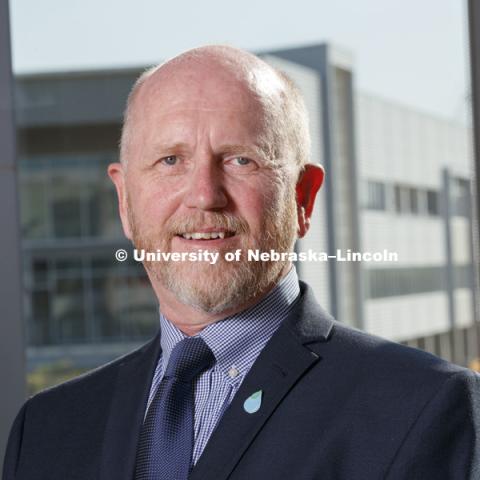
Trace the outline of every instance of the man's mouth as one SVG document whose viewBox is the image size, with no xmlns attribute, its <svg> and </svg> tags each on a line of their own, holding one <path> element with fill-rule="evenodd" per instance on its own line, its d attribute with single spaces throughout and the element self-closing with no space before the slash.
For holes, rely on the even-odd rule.
<svg viewBox="0 0 480 480">
<path fill-rule="evenodd" d="M 231 231 L 221 230 L 216 231 L 212 231 L 208 232 L 202 231 L 195 231 L 182 233 L 177 235 L 185 239 L 190 240 L 208 240 L 223 239 L 231 237 L 235 235 L 235 232 Z"/>
</svg>

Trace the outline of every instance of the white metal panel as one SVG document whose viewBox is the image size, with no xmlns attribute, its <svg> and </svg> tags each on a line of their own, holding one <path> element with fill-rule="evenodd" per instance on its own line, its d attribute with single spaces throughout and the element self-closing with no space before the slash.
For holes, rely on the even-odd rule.
<svg viewBox="0 0 480 480">
<path fill-rule="evenodd" d="M 447 331 L 449 327 L 447 297 L 444 292 L 434 292 L 415 295 L 407 295 L 382 299 L 371 299 L 366 301 L 365 318 L 366 330 L 371 333 L 397 341 L 401 341 L 435 334 Z"/>
</svg>

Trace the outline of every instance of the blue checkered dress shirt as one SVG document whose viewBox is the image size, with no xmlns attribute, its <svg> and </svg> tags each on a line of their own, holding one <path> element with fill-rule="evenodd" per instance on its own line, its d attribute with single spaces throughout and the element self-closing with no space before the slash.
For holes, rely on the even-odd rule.
<svg viewBox="0 0 480 480">
<path fill-rule="evenodd" d="M 261 351 L 270 338 L 290 312 L 293 303 L 300 293 L 297 274 L 294 265 L 289 272 L 279 283 L 261 302 L 246 310 L 209 325 L 199 333 L 213 352 L 216 359 L 214 366 L 199 376 L 195 386 L 194 442 L 192 464 L 196 463 L 203 451 L 214 429 L 239 388 L 242 382 Z M 177 343 L 187 336 L 160 314 L 161 340 L 162 353 L 159 359 L 153 379 L 147 406 L 147 410 L 161 381 L 172 350 Z"/>
</svg>

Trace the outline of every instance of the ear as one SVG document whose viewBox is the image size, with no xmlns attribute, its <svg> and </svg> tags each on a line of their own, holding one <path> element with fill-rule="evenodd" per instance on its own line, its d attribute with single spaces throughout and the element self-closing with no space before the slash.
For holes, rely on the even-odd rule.
<svg viewBox="0 0 480 480">
<path fill-rule="evenodd" d="M 125 179 L 126 175 L 124 167 L 122 164 L 117 162 L 109 165 L 107 170 L 108 174 L 115 186 L 117 192 L 119 212 L 125 236 L 130 240 L 132 239 L 131 231 L 127 214 L 128 208 L 126 190 L 126 184 Z"/>
<path fill-rule="evenodd" d="M 323 183 L 325 173 L 323 167 L 317 164 L 306 164 L 296 185 L 297 208 L 298 224 L 298 234 L 299 238 L 304 237 L 308 230 L 310 225 L 310 220 L 313 210 L 316 195 Z"/>
</svg>

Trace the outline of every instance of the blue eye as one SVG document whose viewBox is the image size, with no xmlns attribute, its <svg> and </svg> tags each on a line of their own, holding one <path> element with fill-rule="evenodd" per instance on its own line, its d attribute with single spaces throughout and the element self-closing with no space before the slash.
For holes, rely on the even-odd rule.
<svg viewBox="0 0 480 480">
<path fill-rule="evenodd" d="M 250 159 L 249 159 L 245 157 L 236 157 L 236 159 L 239 165 L 247 165 L 251 162 Z"/>
<path fill-rule="evenodd" d="M 177 163 L 177 156 L 171 155 L 173 156 L 168 156 L 161 159 L 161 162 L 167 165 L 173 166 L 174 165 Z"/>
<path fill-rule="evenodd" d="M 259 166 L 257 162 L 248 157 L 240 156 L 230 157 L 226 162 L 225 166 L 228 170 L 230 172 L 235 175 L 247 175 L 252 173 L 258 170 Z"/>
</svg>

